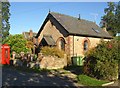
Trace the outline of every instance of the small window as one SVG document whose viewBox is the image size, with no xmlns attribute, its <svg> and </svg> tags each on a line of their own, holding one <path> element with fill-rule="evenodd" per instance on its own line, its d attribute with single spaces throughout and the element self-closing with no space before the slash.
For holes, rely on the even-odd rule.
<svg viewBox="0 0 120 88">
<path fill-rule="evenodd" d="M 60 38 L 59 43 L 59 47 L 61 50 L 65 50 L 65 40 L 62 38 Z"/>
<path fill-rule="evenodd" d="M 88 49 L 88 41 L 86 41 L 88 40 L 84 41 L 84 51 L 87 51 Z"/>
<path fill-rule="evenodd" d="M 61 49 L 64 50 L 65 50 L 65 43 L 63 39 L 61 39 Z"/>
</svg>

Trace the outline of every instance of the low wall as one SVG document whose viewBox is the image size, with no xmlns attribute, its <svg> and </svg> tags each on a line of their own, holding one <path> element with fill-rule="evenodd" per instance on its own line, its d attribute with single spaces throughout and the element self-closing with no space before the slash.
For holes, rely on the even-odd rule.
<svg viewBox="0 0 120 88">
<path fill-rule="evenodd" d="M 51 69 L 56 69 L 65 68 L 63 67 L 67 66 L 67 59 L 65 58 L 61 58 L 50 56 L 44 56 L 40 62 L 40 68 Z"/>
</svg>

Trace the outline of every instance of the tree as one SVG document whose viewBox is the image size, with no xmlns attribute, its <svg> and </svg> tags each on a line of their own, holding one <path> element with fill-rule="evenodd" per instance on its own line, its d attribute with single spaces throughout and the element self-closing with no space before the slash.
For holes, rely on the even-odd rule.
<svg viewBox="0 0 120 88">
<path fill-rule="evenodd" d="M 106 8 L 104 9 L 105 15 L 103 16 L 101 20 L 102 20 L 101 23 L 102 23 L 102 27 L 106 27 L 107 31 L 112 35 L 115 36 L 116 34 L 116 33 L 120 32 L 120 2 L 116 4 L 113 2 L 108 2 L 108 8 Z"/>
<path fill-rule="evenodd" d="M 117 30 L 118 33 L 120 33 L 120 2 L 119 0 L 118 5 L 116 5 L 115 18 L 117 19 L 115 19 Z"/>
<path fill-rule="evenodd" d="M 115 13 L 114 15 L 115 8 L 115 4 L 112 2 L 108 2 L 108 8 L 105 8 L 104 10 L 105 14 L 102 18 L 103 23 L 102 27 L 106 27 L 108 32 L 113 35 L 115 34 L 115 30 L 114 26 L 115 28 L 114 23 L 115 25 L 114 21 Z"/>
<path fill-rule="evenodd" d="M 1 2 L 2 4 L 2 37 L 3 41 L 7 36 L 8 38 L 10 27 L 9 21 L 10 15 L 9 11 L 10 3 L 8 2 Z"/>
<path fill-rule="evenodd" d="M 11 52 L 14 51 L 17 53 L 24 52 L 26 53 L 31 51 L 29 50 L 31 49 L 27 48 L 26 43 L 27 45 L 27 41 L 22 34 L 17 34 L 15 35 L 8 35 L 10 36 L 6 38 L 3 42 L 3 44 L 8 44 L 10 46 Z"/>
<path fill-rule="evenodd" d="M 30 49 L 32 53 L 34 53 L 34 49 L 33 51 L 34 47 L 34 43 L 32 41 L 28 40 L 27 41 L 26 45 L 28 49 L 29 48 Z"/>
<path fill-rule="evenodd" d="M 0 29 L 3 29 L 2 28 L 2 3 L 0 1 Z M 2 31 L 0 30 L 0 34 L 2 34 Z"/>
</svg>

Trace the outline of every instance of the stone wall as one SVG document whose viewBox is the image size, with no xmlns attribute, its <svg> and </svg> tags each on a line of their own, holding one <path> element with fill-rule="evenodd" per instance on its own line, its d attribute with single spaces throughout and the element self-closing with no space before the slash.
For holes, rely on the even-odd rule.
<svg viewBox="0 0 120 88">
<path fill-rule="evenodd" d="M 48 20 L 44 27 L 43 28 L 43 29 L 40 34 L 38 38 L 38 43 L 40 43 L 43 37 L 43 35 L 51 35 L 52 37 L 55 41 L 56 42 L 58 38 L 63 37 L 64 38 L 63 34 L 61 34 L 61 31 L 62 29 L 64 31 L 60 26 L 59 29 L 55 26 L 52 24 L 50 20 Z M 66 35 L 66 32 L 63 33 Z M 58 25 L 57 23 L 56 25 Z M 66 39 L 65 40 L 66 42 Z M 60 30 L 60 29 L 61 29 L 61 30 Z"/>
<path fill-rule="evenodd" d="M 63 67 L 67 66 L 67 59 L 65 58 L 59 58 L 51 56 L 44 56 L 40 62 L 40 68 L 44 69 L 42 68 L 47 69 L 56 69 L 65 68 Z"/>
</svg>

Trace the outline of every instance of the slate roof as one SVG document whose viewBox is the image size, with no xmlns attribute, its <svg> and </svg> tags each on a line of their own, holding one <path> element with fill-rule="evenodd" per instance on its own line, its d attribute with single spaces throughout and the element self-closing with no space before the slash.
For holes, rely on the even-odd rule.
<svg viewBox="0 0 120 88">
<path fill-rule="evenodd" d="M 43 37 L 49 46 L 50 45 L 55 45 L 55 42 L 53 38 L 51 37 L 53 36 L 48 35 L 44 35 Z"/>
<path fill-rule="evenodd" d="M 24 37 L 27 39 L 31 38 L 30 37 L 29 32 L 23 32 Z M 33 37 L 35 37 L 37 33 L 33 33 Z"/>
<path fill-rule="evenodd" d="M 94 37 L 107 38 L 112 38 L 112 36 L 110 36 L 108 32 L 102 29 L 94 22 L 82 19 L 79 20 L 78 18 L 62 14 L 53 12 L 50 12 L 47 17 L 46 19 L 48 18 L 51 19 L 52 16 L 59 24 L 63 26 L 64 30 L 66 30 L 69 34 L 74 35 L 86 36 L 90 37 Z M 41 27 L 41 28 L 38 33 L 37 35 L 38 37 L 38 34 L 42 31 L 42 27 Z M 44 26 L 46 21 L 46 20 L 45 20 L 43 24 L 43 25 L 41 26 Z"/>
</svg>

